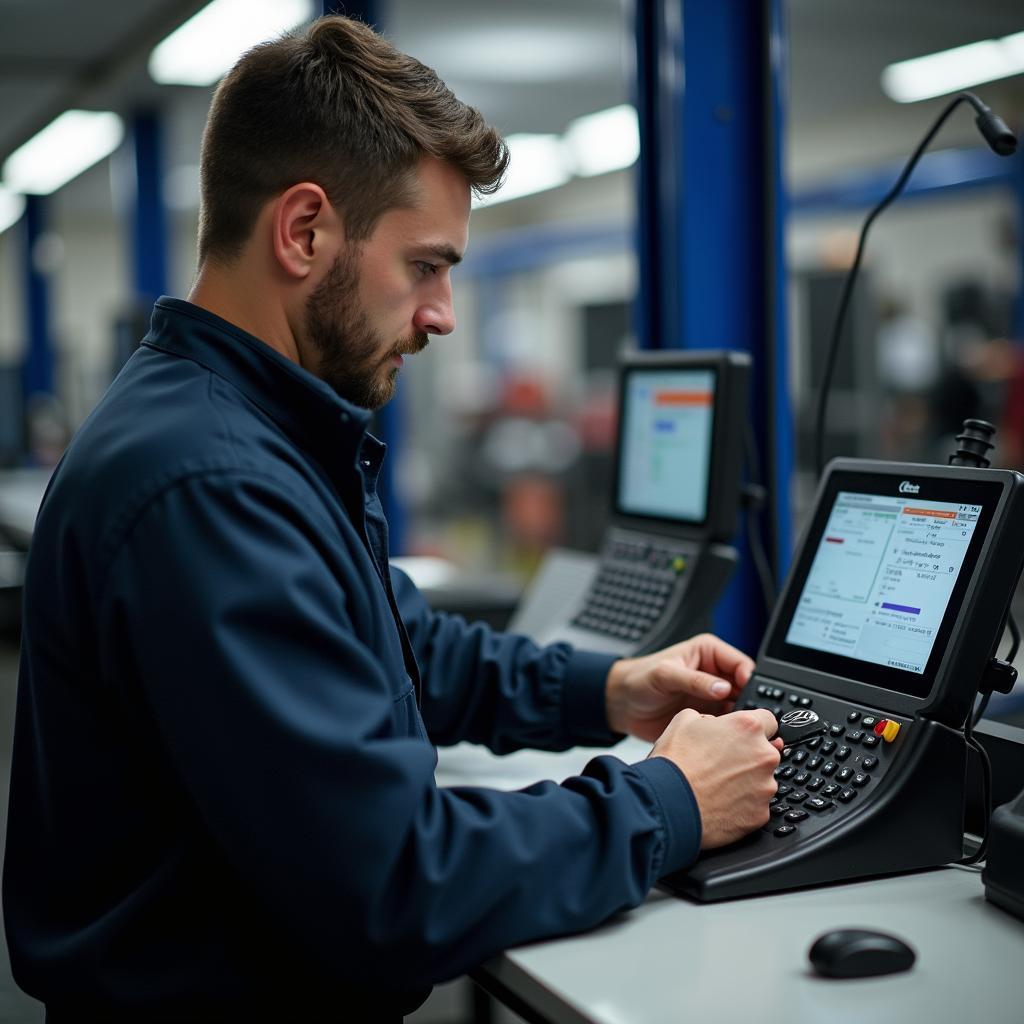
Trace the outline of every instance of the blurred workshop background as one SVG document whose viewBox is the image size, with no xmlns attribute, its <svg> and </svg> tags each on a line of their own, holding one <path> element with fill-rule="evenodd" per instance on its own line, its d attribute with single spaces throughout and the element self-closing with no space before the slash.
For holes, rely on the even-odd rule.
<svg viewBox="0 0 1024 1024">
<path fill-rule="evenodd" d="M 775 566 L 783 570 L 813 493 L 814 404 L 836 303 L 866 210 L 883 197 L 956 84 L 977 89 L 1016 130 L 1024 125 L 1024 7 L 1011 0 L 936 5 L 926 0 L 770 0 L 764 3 L 619 0 L 379 1 L 325 6 L 371 19 L 398 46 L 421 59 L 508 137 L 513 159 L 505 188 L 474 210 L 468 256 L 455 275 L 458 328 L 404 367 L 397 400 L 379 416 L 378 431 L 392 444 L 386 495 L 396 555 L 419 557 L 433 584 L 500 621 L 552 545 L 593 551 L 604 530 L 615 419 L 615 360 L 627 347 L 733 347 L 753 351 L 763 468 L 771 499 L 764 528 Z M 195 271 L 199 143 L 216 78 L 242 48 L 322 14 L 315 0 L 50 0 L 0 0 L 0 614 L 5 632 L 0 678 L 5 715 L 15 692 L 19 575 L 41 489 L 64 447 L 143 336 L 157 294 L 187 295 Z M 899 201 L 873 228 L 835 378 L 825 445 L 828 453 L 943 462 L 964 417 L 981 416 L 998 426 L 995 464 L 1024 469 L 1024 157 L 1001 160 L 986 150 L 966 109 L 949 119 Z M 22 999 L 8 980 L 0 1020 L 36 1020 Z M 941 85 L 929 93 L 927 67 L 903 62 L 945 52 Z M 200 12 L 199 35 L 174 46 L 175 31 Z M 757 616 L 732 635 L 756 646 Z M 742 591 L 715 621 L 727 634 Z"/>
</svg>

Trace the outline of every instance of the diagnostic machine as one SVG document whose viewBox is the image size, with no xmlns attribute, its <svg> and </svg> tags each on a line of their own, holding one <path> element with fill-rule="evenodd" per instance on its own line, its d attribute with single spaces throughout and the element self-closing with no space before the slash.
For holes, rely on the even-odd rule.
<svg viewBox="0 0 1024 1024">
<path fill-rule="evenodd" d="M 949 863 L 963 858 L 967 741 L 964 730 L 981 683 L 1004 664 L 994 657 L 1024 558 L 1024 477 L 1015 471 L 840 459 L 830 462 L 819 489 L 814 510 L 764 638 L 743 707 L 769 708 L 777 717 L 784 743 L 769 824 L 738 843 L 703 854 L 692 868 L 662 880 L 668 890 L 709 901 Z"/>
<path fill-rule="evenodd" d="M 727 351 L 631 352 L 619 365 L 619 414 L 609 521 L 598 556 L 558 548 L 548 554 L 508 628 L 545 643 L 563 639 L 586 649 L 629 655 L 657 649 L 705 629 L 713 606 L 735 567 L 738 554 L 728 543 L 736 532 L 751 359 L 746 353 Z"/>
</svg>

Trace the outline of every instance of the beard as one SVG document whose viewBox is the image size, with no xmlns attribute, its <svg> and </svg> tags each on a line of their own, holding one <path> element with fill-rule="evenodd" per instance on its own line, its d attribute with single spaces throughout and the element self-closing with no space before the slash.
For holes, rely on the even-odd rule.
<svg viewBox="0 0 1024 1024">
<path fill-rule="evenodd" d="M 314 290 L 307 301 L 305 323 L 306 335 L 319 360 L 315 373 L 341 397 L 359 407 L 375 410 L 387 403 L 394 396 L 399 368 L 392 363 L 395 357 L 418 353 L 428 345 L 429 339 L 425 333 L 417 332 L 390 344 L 371 324 L 366 311 L 358 302 L 359 272 L 354 253 L 346 252 L 339 255 L 325 277 Z"/>
</svg>

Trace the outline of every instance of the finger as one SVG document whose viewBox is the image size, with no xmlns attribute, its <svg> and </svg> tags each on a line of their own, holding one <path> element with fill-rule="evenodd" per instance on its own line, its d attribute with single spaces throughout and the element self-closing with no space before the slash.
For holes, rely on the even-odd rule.
<svg viewBox="0 0 1024 1024">
<path fill-rule="evenodd" d="M 708 634 L 702 647 L 702 659 L 701 668 L 734 682 L 741 688 L 748 682 L 755 666 L 754 660 L 740 650 L 717 637 Z"/>
<path fill-rule="evenodd" d="M 766 738 L 772 740 L 778 731 L 778 722 L 773 714 L 766 709 L 755 709 L 748 711 L 739 713 L 755 716 L 762 727 Z"/>
<path fill-rule="evenodd" d="M 695 669 L 676 663 L 670 663 L 665 670 L 665 679 L 674 692 L 699 700 L 723 701 L 733 694 L 733 685 L 728 680 L 699 669 Z"/>
</svg>

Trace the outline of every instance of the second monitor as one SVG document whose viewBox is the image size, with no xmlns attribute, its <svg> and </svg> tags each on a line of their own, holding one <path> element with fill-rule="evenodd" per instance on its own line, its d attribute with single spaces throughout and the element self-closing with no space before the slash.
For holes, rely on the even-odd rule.
<svg viewBox="0 0 1024 1024">
<path fill-rule="evenodd" d="M 751 359 L 745 352 L 717 351 L 632 352 L 620 362 L 618 424 L 607 526 L 598 556 L 557 549 L 546 558 L 509 628 L 545 643 L 563 639 L 584 648 L 628 655 L 656 649 L 706 628 L 713 605 L 735 566 L 736 552 L 727 542 L 735 535 Z"/>
</svg>

